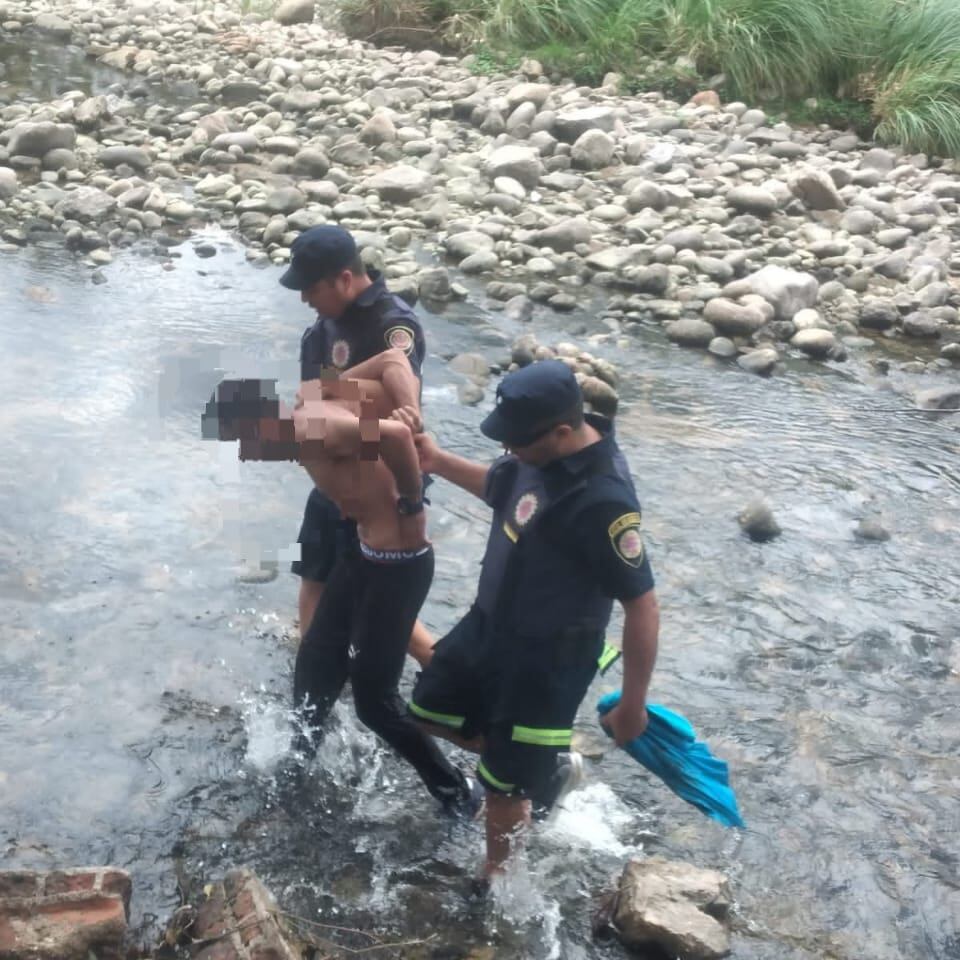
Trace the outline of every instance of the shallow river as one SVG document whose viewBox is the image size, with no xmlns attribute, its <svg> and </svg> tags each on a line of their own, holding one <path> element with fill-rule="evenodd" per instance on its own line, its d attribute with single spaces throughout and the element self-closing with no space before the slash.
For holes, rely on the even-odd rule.
<svg viewBox="0 0 960 960">
<path fill-rule="evenodd" d="M 702 817 L 620 754 L 590 762 L 590 783 L 532 843 L 528 862 L 492 905 L 470 899 L 470 878 L 482 845 L 478 828 L 443 823 L 411 774 L 339 710 L 307 791 L 291 797 L 272 778 L 286 748 L 296 581 L 285 571 L 309 481 L 292 465 L 238 465 L 234 448 L 199 440 L 199 412 L 221 376 L 274 376 L 289 396 L 295 387 L 299 335 L 311 318 L 270 270 L 251 269 L 228 237 L 211 233 L 219 255 L 201 260 L 185 242 L 167 271 L 154 257 L 130 251 L 104 270 L 108 284 L 92 286 L 89 271 L 60 251 L 35 249 L 0 256 L 0 350 L 4 359 L 0 470 L 0 863 L 8 868 L 115 862 L 135 874 L 134 920 L 147 931 L 178 904 L 177 879 L 214 877 L 234 863 L 255 866 L 291 912 L 319 923 L 374 930 L 390 941 L 424 940 L 408 957 L 586 958 L 624 955 L 588 936 L 593 900 L 630 854 L 661 854 L 728 871 L 736 896 L 734 956 L 738 958 L 960 958 L 960 415 L 917 413 L 901 392 L 910 382 L 876 376 L 862 357 L 832 368 L 800 362 L 768 381 L 667 344 L 658 328 L 634 328 L 629 350 L 598 346 L 625 373 L 619 434 L 637 481 L 663 612 L 662 648 L 652 697 L 686 713 L 730 767 L 748 829 L 733 833 Z M 481 458 L 497 454 L 475 429 L 487 406 L 462 408 L 444 358 L 468 349 L 498 360 L 520 328 L 498 314 L 460 305 L 444 314 L 421 312 L 429 343 L 424 395 L 431 426 L 450 447 Z M 435 487 L 431 526 L 439 569 L 423 618 L 438 634 L 450 626 L 472 598 L 486 531 L 486 509 L 441 481 Z M 737 529 L 736 513 L 757 494 L 770 501 L 785 532 L 773 544 L 754 545 Z M 597 331 L 588 315 L 537 314 L 527 327 L 548 342 Z M 894 536 L 888 543 L 863 543 L 851 534 L 858 519 L 879 513 Z M 592 703 L 619 680 L 617 672 L 597 682 L 582 711 L 581 731 L 597 738 Z M 354 947 L 364 939 L 329 934 Z"/>
</svg>

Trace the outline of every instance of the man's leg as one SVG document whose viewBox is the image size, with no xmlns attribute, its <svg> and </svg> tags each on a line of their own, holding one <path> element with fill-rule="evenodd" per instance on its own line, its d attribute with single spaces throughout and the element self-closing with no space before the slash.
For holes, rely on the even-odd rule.
<svg viewBox="0 0 960 960">
<path fill-rule="evenodd" d="M 319 489 L 313 488 L 308 496 L 298 540 L 300 544 L 300 558 L 291 565 L 292 572 L 301 578 L 298 602 L 299 622 L 301 639 L 306 637 L 323 594 L 325 586 L 342 545 L 342 535 L 339 530 L 340 516 L 338 508 Z"/>
<path fill-rule="evenodd" d="M 510 859 L 522 847 L 526 830 L 530 824 L 530 802 L 521 797 L 499 794 L 488 790 L 486 797 L 486 859 L 484 867 L 484 876 L 488 878 L 504 872 Z"/>
<path fill-rule="evenodd" d="M 407 653 L 414 658 L 421 667 L 425 668 L 432 658 L 434 650 L 435 640 L 422 622 L 418 618 L 411 634 Z"/>
<path fill-rule="evenodd" d="M 432 795 L 445 804 L 462 802 L 469 789 L 463 774 L 450 764 L 434 741 L 421 730 L 406 713 L 398 688 L 409 638 L 415 619 L 429 588 L 433 572 L 433 555 L 431 550 L 419 557 L 398 563 L 378 563 L 364 559 L 364 593 L 351 633 L 357 652 L 350 671 L 356 711 L 360 720 L 384 740 L 415 768 Z"/>
<path fill-rule="evenodd" d="M 308 579 L 302 575 L 299 589 L 298 602 L 299 621 L 301 640 L 306 636 L 324 592 L 325 583 Z"/>
<path fill-rule="evenodd" d="M 297 708 L 305 707 L 305 722 L 313 729 L 319 728 L 342 689 L 349 672 L 350 623 L 356 600 L 358 558 L 347 554 L 339 560 L 331 574 L 328 590 L 324 592 L 310 626 L 301 642 L 296 659 L 294 674 L 294 703 Z M 315 745 L 318 738 L 314 731 L 302 744 L 308 749 Z"/>
</svg>

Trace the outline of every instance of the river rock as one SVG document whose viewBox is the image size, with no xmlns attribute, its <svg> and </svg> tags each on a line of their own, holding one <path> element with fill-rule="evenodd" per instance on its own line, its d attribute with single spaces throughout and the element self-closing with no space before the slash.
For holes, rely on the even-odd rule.
<svg viewBox="0 0 960 960">
<path fill-rule="evenodd" d="M 0 200 L 7 200 L 13 197 L 18 189 L 18 178 L 16 173 L 13 169 L 5 167 L 0 167 Z"/>
<path fill-rule="evenodd" d="M 836 346 L 836 336 L 830 331 L 825 329 L 810 328 L 800 330 L 791 338 L 790 343 L 812 358 L 825 359 Z"/>
<path fill-rule="evenodd" d="M 670 323 L 665 328 L 665 334 L 669 340 L 682 346 L 697 347 L 708 347 L 715 337 L 716 332 L 713 326 L 704 320 L 696 317 L 683 317 Z"/>
<path fill-rule="evenodd" d="M 61 148 L 55 148 L 44 155 L 41 166 L 45 170 L 57 171 L 61 169 L 70 170 L 76 170 L 79 166 L 79 162 L 76 155 L 73 151 Z"/>
<path fill-rule="evenodd" d="M 598 129 L 591 129 L 583 133 L 572 146 L 571 153 L 571 159 L 576 167 L 588 170 L 597 170 L 609 165 L 613 157 L 615 146 L 614 140 L 606 133 Z"/>
<path fill-rule="evenodd" d="M 555 118 L 552 131 L 560 140 L 573 144 L 587 131 L 595 130 L 605 132 L 611 132 L 615 125 L 615 115 L 612 108 L 597 106 L 561 111 Z"/>
<path fill-rule="evenodd" d="M 862 518 L 855 529 L 854 534 L 858 539 L 875 542 L 884 542 L 889 540 L 891 536 L 889 531 L 885 527 L 879 517 L 873 516 Z"/>
<path fill-rule="evenodd" d="M 905 335 L 917 338 L 934 339 L 939 337 L 941 333 L 941 322 L 925 310 L 913 311 L 902 319 L 902 328 Z"/>
<path fill-rule="evenodd" d="M 377 146 L 387 143 L 393 143 L 397 138 L 397 129 L 390 115 L 385 110 L 378 110 L 364 123 L 358 138 L 364 143 L 371 146 Z"/>
<path fill-rule="evenodd" d="M 819 286 L 816 279 L 813 275 L 796 271 L 770 264 L 746 278 L 752 291 L 760 296 L 774 307 L 777 320 L 790 320 L 799 310 L 816 305 Z"/>
<path fill-rule="evenodd" d="M 543 229 L 536 234 L 537 245 L 550 247 L 556 251 L 561 252 L 572 251 L 578 244 L 588 244 L 595 233 L 595 228 L 585 218 L 568 218 Z"/>
<path fill-rule="evenodd" d="M 928 410 L 955 410 L 960 409 L 960 385 L 950 385 L 946 386 L 931 388 L 919 391 L 915 395 L 915 401 L 918 407 Z"/>
<path fill-rule="evenodd" d="M 627 196 L 627 209 L 631 212 L 638 212 L 646 208 L 661 210 L 667 205 L 667 197 L 665 191 L 656 183 L 649 181 L 644 181 L 635 185 Z"/>
<path fill-rule="evenodd" d="M 584 399 L 591 405 L 593 411 L 609 418 L 613 418 L 617 412 L 618 398 L 616 390 L 609 384 L 599 377 L 590 375 L 580 378 L 580 384 Z"/>
<path fill-rule="evenodd" d="M 330 151 L 330 157 L 335 163 L 350 167 L 359 167 L 368 165 L 372 159 L 369 148 L 358 140 L 352 137 L 344 137 L 333 146 Z"/>
<path fill-rule="evenodd" d="M 124 164 L 142 172 L 149 168 L 151 160 L 146 151 L 139 147 L 133 146 L 120 145 L 103 148 L 98 155 L 98 162 L 105 167 L 112 168 Z"/>
<path fill-rule="evenodd" d="M 776 211 L 779 207 L 779 202 L 772 192 L 763 188 L 751 185 L 742 185 L 730 189 L 726 195 L 726 201 L 740 213 L 752 214 L 761 217 L 767 217 Z"/>
<path fill-rule="evenodd" d="M 713 326 L 716 331 L 727 336 L 749 336 L 765 325 L 767 319 L 761 311 L 754 307 L 737 303 L 732 300 L 718 296 L 707 303 L 703 313 L 704 319 Z"/>
<path fill-rule="evenodd" d="M 72 125 L 64 123 L 55 123 L 48 121 L 20 123 L 13 127 L 9 141 L 8 150 L 10 156 L 25 156 L 41 158 L 50 150 L 60 148 L 73 150 L 76 142 L 76 130 Z"/>
<path fill-rule="evenodd" d="M 811 167 L 800 171 L 789 180 L 789 187 L 792 193 L 800 199 L 810 210 L 843 210 L 846 205 L 839 193 L 833 179 L 825 172 Z"/>
<path fill-rule="evenodd" d="M 91 186 L 83 185 L 67 194 L 54 208 L 54 213 L 64 219 L 68 219 L 97 222 L 103 219 L 115 210 L 117 203 L 116 199 L 101 189 Z"/>
<path fill-rule="evenodd" d="M 724 359 L 729 359 L 737 355 L 737 347 L 733 341 L 725 337 L 717 337 L 712 339 L 708 345 L 708 352 L 715 356 Z"/>
<path fill-rule="evenodd" d="M 510 177 L 529 189 L 536 187 L 543 171 L 543 167 L 538 152 L 532 148 L 518 145 L 508 145 L 496 149 L 488 158 L 484 168 L 486 174 L 491 181 L 502 176 Z"/>
<path fill-rule="evenodd" d="M 275 214 L 290 214 L 304 206 L 306 202 L 306 197 L 297 187 L 281 187 L 271 192 L 266 198 L 265 202 L 268 212 Z"/>
<path fill-rule="evenodd" d="M 451 285 L 448 271 L 443 267 L 435 267 L 422 270 L 418 275 L 418 291 L 421 299 L 443 302 L 451 299 Z"/>
<path fill-rule="evenodd" d="M 104 119 L 109 117 L 109 111 L 106 97 L 98 95 L 87 98 L 78 104 L 74 110 L 74 123 L 77 129 L 83 131 L 90 131 L 95 129 Z"/>
<path fill-rule="evenodd" d="M 485 394 L 484 387 L 472 380 L 468 380 L 457 384 L 457 396 L 460 403 L 466 406 L 473 406 L 478 404 L 483 401 Z"/>
<path fill-rule="evenodd" d="M 35 27 L 48 33 L 61 40 L 67 40 L 71 39 L 73 30 L 70 22 L 59 16 L 53 13 L 46 12 L 42 12 L 37 14 L 33 21 Z"/>
<path fill-rule="evenodd" d="M 483 251 L 492 251 L 494 246 L 494 239 L 487 234 L 474 230 L 467 230 L 448 237 L 444 242 L 444 246 L 447 252 L 452 256 L 463 259 L 475 253 Z"/>
<path fill-rule="evenodd" d="M 667 860 L 658 856 L 641 860 L 632 860 L 626 866 L 620 880 L 612 917 L 614 928 L 623 942 L 631 947 L 642 948 L 655 944 L 671 956 L 680 956 L 688 960 L 713 960 L 726 956 L 730 950 L 729 934 L 721 922 L 730 911 L 731 897 L 727 879 L 721 873 Z"/>
<path fill-rule="evenodd" d="M 866 297 L 861 304 L 858 321 L 861 327 L 882 331 L 893 327 L 900 321 L 900 314 L 895 303 L 888 300 L 872 297 Z"/>
<path fill-rule="evenodd" d="M 780 535 L 782 531 L 774 516 L 771 508 L 761 500 L 754 500 L 738 515 L 738 522 L 742 530 L 755 542 L 767 542 L 774 539 Z"/>
<path fill-rule="evenodd" d="M 749 352 L 737 358 L 737 364 L 746 371 L 762 376 L 766 376 L 772 373 L 779 359 L 779 355 L 776 349 L 769 347 L 764 347 Z"/>
<path fill-rule="evenodd" d="M 489 363 L 482 355 L 475 353 L 463 353 L 455 356 L 450 360 L 448 365 L 451 370 L 465 376 L 484 379 L 489 376 Z"/>
<path fill-rule="evenodd" d="M 394 203 L 405 203 L 426 195 L 433 189 L 434 178 L 424 170 L 405 164 L 397 164 L 367 179 L 364 183 L 365 188 L 373 190 L 384 200 Z"/>
<path fill-rule="evenodd" d="M 315 15 L 315 0 L 281 0 L 274 13 L 274 19 L 282 25 L 291 25 L 301 23 L 311 23 Z"/>
</svg>

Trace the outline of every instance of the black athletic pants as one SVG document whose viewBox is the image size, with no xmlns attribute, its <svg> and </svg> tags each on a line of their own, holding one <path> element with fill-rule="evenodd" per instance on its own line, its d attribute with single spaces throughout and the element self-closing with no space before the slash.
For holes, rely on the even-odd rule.
<svg viewBox="0 0 960 960">
<path fill-rule="evenodd" d="M 301 643 L 295 666 L 294 694 L 297 707 L 307 703 L 306 718 L 312 727 L 320 727 L 349 676 L 357 717 L 415 768 L 432 795 L 442 802 L 455 802 L 466 789 L 464 776 L 449 763 L 433 739 L 410 718 L 397 691 L 411 632 L 433 577 L 434 559 L 432 549 L 410 560 L 380 563 L 362 556 L 357 543 L 340 554 L 328 580 L 314 619 Z"/>
</svg>

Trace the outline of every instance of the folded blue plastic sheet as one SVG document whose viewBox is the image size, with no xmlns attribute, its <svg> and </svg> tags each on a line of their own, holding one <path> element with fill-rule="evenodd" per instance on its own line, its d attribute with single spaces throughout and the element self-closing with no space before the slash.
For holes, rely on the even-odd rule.
<svg viewBox="0 0 960 960">
<path fill-rule="evenodd" d="M 727 826 L 745 827 L 738 810 L 735 794 L 729 785 L 727 762 L 713 756 L 705 743 L 697 740 L 694 728 L 684 716 L 659 705 L 648 703 L 648 725 L 644 733 L 622 747 L 627 753 L 662 780 L 672 791 L 710 817 Z M 596 707 L 601 718 L 620 701 L 620 691 L 602 696 Z"/>
</svg>

